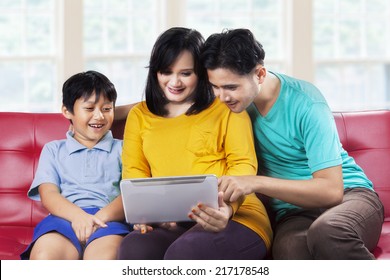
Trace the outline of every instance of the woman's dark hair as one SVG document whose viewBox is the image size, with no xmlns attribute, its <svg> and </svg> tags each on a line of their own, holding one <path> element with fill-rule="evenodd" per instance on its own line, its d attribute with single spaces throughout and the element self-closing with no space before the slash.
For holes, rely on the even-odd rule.
<svg viewBox="0 0 390 280">
<path fill-rule="evenodd" d="M 70 113 L 74 114 L 74 105 L 77 99 L 82 98 L 86 100 L 90 98 L 94 94 L 96 94 L 95 102 L 98 102 L 100 95 L 102 95 L 115 105 L 117 97 L 117 93 L 115 88 L 111 81 L 104 75 L 98 72 L 94 71 L 88 71 L 73 75 L 67 80 L 64 82 L 62 90 L 63 94 L 62 103 Z"/>
<path fill-rule="evenodd" d="M 164 116 L 168 114 L 165 106 L 168 102 L 159 84 L 157 76 L 158 72 L 164 72 L 169 69 L 183 51 L 190 51 L 194 60 L 194 72 L 198 78 L 198 82 L 194 92 L 194 104 L 187 110 L 186 115 L 195 114 L 207 108 L 214 101 L 214 96 L 207 79 L 206 69 L 202 67 L 199 61 L 200 57 L 200 53 L 203 46 L 204 40 L 203 36 L 196 30 L 180 27 L 175 27 L 169 29 L 160 35 L 154 45 L 152 50 L 148 68 L 149 68 L 145 90 L 145 98 L 148 109 L 155 115 Z"/>
<path fill-rule="evenodd" d="M 207 69 L 214 70 L 218 68 L 225 68 L 240 75 L 245 75 L 250 73 L 254 68 L 258 64 L 264 65 L 265 52 L 262 45 L 255 39 L 251 31 L 247 29 L 234 29 L 230 30 L 226 30 L 221 33 L 211 34 L 204 44 L 201 56 L 201 64 Z"/>
</svg>

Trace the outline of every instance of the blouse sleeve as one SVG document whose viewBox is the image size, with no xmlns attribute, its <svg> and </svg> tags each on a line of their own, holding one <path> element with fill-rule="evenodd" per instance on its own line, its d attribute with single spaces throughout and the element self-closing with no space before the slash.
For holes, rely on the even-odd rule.
<svg viewBox="0 0 390 280">
<path fill-rule="evenodd" d="M 225 143 L 225 148 L 227 160 L 227 171 L 226 175 L 240 176 L 241 175 L 257 175 L 257 159 L 254 144 L 252 126 L 249 116 L 245 110 L 241 113 L 230 113 L 227 129 Z M 235 214 L 245 199 L 244 195 L 235 202 L 230 204 L 233 210 L 233 215 Z"/>
<path fill-rule="evenodd" d="M 150 167 L 147 161 L 143 152 L 142 138 L 141 136 L 143 124 L 142 112 L 137 108 L 141 105 L 138 105 L 131 110 L 127 118 L 125 127 L 123 144 L 122 159 L 123 168 L 122 171 L 122 179 L 133 178 L 138 178 L 151 177 Z"/>
<path fill-rule="evenodd" d="M 231 175 L 235 176 L 240 175 L 257 175 L 257 159 L 254 144 L 252 128 L 250 119 L 246 111 L 240 113 L 231 113 L 228 120 L 225 144 L 225 148 L 227 160 L 227 175 Z"/>
</svg>

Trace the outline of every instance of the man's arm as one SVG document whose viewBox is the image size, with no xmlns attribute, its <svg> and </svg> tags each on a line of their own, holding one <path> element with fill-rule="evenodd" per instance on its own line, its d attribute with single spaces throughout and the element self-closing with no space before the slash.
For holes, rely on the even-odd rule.
<svg viewBox="0 0 390 280">
<path fill-rule="evenodd" d="M 255 192 L 259 193 L 305 208 L 315 208 L 319 207 L 328 208 L 338 204 L 342 201 L 343 195 L 343 181 L 341 165 L 333 167 L 323 169 L 313 173 L 313 178 L 308 180 L 290 180 L 280 179 L 263 176 L 224 176 L 219 179 L 219 184 L 220 190 L 225 192 L 224 199 L 228 201 L 235 201 L 239 196 Z"/>
</svg>

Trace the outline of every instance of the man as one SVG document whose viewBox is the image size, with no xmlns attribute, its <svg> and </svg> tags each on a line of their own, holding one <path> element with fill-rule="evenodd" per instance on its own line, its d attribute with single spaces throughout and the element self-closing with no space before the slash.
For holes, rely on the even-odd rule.
<svg viewBox="0 0 390 280">
<path fill-rule="evenodd" d="M 383 206 L 374 190 L 371 182 L 360 168 L 341 146 L 331 110 L 319 90 L 312 84 L 280 74 L 267 71 L 264 65 L 265 53 L 262 46 L 248 29 L 235 29 L 212 35 L 206 40 L 201 60 L 207 70 L 209 81 L 215 93 L 233 112 L 238 113 L 247 110 L 251 117 L 260 172 L 259 176 L 224 176 L 219 179 L 220 189 L 225 192 L 224 200 L 234 201 L 240 196 L 255 192 L 272 198 L 271 207 L 275 215 L 273 254 L 274 259 L 375 259 L 371 252 L 377 244 L 383 223 Z"/>
</svg>

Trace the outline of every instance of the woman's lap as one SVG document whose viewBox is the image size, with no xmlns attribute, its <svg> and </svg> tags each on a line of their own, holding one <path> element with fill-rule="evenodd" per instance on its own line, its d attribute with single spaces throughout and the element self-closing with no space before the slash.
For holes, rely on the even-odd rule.
<svg viewBox="0 0 390 280">
<path fill-rule="evenodd" d="M 174 232 L 158 228 L 146 234 L 142 234 L 134 231 L 124 238 L 120 247 L 118 258 L 121 259 L 261 259 L 265 258 L 267 252 L 265 244 L 261 238 L 253 231 L 247 227 L 233 221 L 229 221 L 228 226 L 222 231 L 217 233 L 205 231 L 200 225 L 196 225 L 189 229 L 181 228 Z"/>
</svg>

